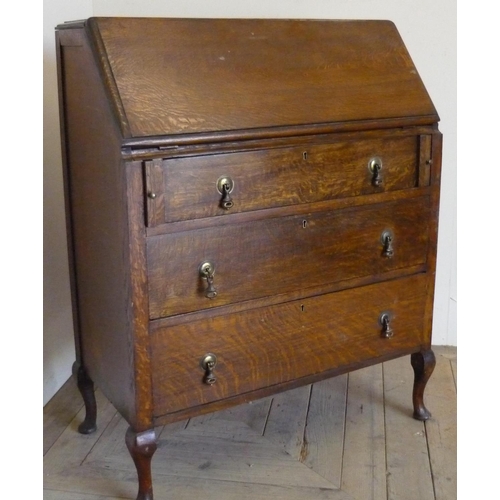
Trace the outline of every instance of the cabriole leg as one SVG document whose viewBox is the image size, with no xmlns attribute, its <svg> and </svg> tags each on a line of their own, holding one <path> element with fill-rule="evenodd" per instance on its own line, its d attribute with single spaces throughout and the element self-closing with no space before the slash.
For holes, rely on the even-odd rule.
<svg viewBox="0 0 500 500">
<path fill-rule="evenodd" d="M 157 448 L 155 433 L 153 429 L 137 433 L 130 426 L 125 437 L 127 447 L 136 467 L 138 476 L 139 488 L 137 500 L 153 500 L 152 478 L 151 471 L 151 463 L 152 457 Z"/>
<path fill-rule="evenodd" d="M 89 377 L 84 368 L 76 361 L 73 366 L 73 374 L 76 379 L 78 388 L 84 401 L 86 413 L 85 418 L 78 428 L 78 431 L 82 434 L 89 434 L 95 431 L 97 427 L 96 426 L 97 408 L 94 390 L 94 386 L 93 382 Z"/>
<path fill-rule="evenodd" d="M 411 355 L 411 364 L 413 368 L 415 376 L 414 380 L 413 393 L 414 418 L 423 421 L 430 418 L 431 414 L 427 409 L 424 404 L 423 398 L 426 385 L 435 367 L 436 361 L 433 351 L 429 349 Z"/>
</svg>

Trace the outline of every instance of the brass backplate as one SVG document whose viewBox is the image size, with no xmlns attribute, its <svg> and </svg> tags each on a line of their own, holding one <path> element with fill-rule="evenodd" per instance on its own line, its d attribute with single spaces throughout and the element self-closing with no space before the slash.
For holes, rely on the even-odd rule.
<svg viewBox="0 0 500 500">
<path fill-rule="evenodd" d="M 209 275 L 214 275 L 215 271 L 215 266 L 211 263 L 207 261 L 201 264 L 199 269 L 200 273 L 201 276 L 205 277 Z"/>
<path fill-rule="evenodd" d="M 228 176 L 221 176 L 217 181 L 216 185 L 217 189 L 220 194 L 223 194 L 223 187 L 226 183 L 229 187 L 229 191 L 227 192 L 231 193 L 233 191 L 234 187 L 234 181 Z"/>
<path fill-rule="evenodd" d="M 200 363 L 200 366 L 204 369 L 202 370 L 206 370 L 209 364 L 209 363 L 213 363 L 212 368 L 217 364 L 217 358 L 215 354 L 211 353 L 207 353 L 202 359 Z"/>
<path fill-rule="evenodd" d="M 381 170 L 383 165 L 382 160 L 380 157 L 373 157 L 369 160 L 368 164 L 368 168 L 371 173 L 374 173 L 375 171 L 375 165 L 379 165 Z"/>
</svg>

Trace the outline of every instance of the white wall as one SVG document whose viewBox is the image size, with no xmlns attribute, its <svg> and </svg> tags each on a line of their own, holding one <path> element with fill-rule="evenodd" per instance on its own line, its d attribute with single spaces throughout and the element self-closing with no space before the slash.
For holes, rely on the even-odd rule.
<svg viewBox="0 0 500 500">
<path fill-rule="evenodd" d="M 44 232 L 44 404 L 68 378 L 74 356 L 73 347 L 62 194 L 61 156 L 59 147 L 54 35 L 54 27 L 61 22 L 94 16 L 218 17 L 361 19 L 388 19 L 395 22 L 441 117 L 440 128 L 444 135 L 442 186 L 433 343 L 437 345 L 456 345 L 456 200 L 456 152 L 457 148 L 456 77 L 456 2 L 452 0 L 311 0 L 259 0 L 240 2 L 233 0 L 186 0 L 182 2 L 171 0 L 83 0 L 68 2 L 64 0 L 44 0 L 44 191 L 45 195 Z"/>
<path fill-rule="evenodd" d="M 43 144 L 44 180 L 44 259 L 43 266 L 44 280 L 44 311 L 43 386 L 44 390 L 43 399 L 44 405 L 69 377 L 74 359 L 73 331 L 66 244 L 62 172 L 59 126 L 54 28 L 58 24 L 68 20 L 85 18 L 92 15 L 92 0 L 74 0 L 70 2 L 62 0 L 46 0 L 44 6 L 43 81 L 44 85 L 43 102 L 44 135 Z"/>
</svg>

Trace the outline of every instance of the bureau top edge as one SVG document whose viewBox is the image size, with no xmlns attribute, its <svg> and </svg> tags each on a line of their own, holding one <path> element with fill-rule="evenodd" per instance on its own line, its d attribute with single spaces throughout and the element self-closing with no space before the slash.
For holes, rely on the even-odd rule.
<svg viewBox="0 0 500 500">
<path fill-rule="evenodd" d="M 281 134 L 285 128 L 327 127 L 341 129 L 370 124 L 384 127 L 402 121 L 406 124 L 432 124 L 439 120 L 436 110 L 395 25 L 391 21 L 355 20 L 229 19 L 95 17 L 82 21 L 57 26 L 62 47 L 67 37 L 61 36 L 72 28 L 81 33 L 83 44 L 91 48 L 109 99 L 121 122 L 122 136 L 129 147 L 139 142 L 175 141 L 184 143 L 197 134 L 207 139 L 218 134 L 244 137 L 251 133 Z"/>
<path fill-rule="evenodd" d="M 261 142 L 266 144 L 281 141 L 291 143 L 296 140 L 303 141 L 317 141 L 341 140 L 350 133 L 362 133 L 384 134 L 393 131 L 406 135 L 429 134 L 438 131 L 439 115 L 417 117 L 407 117 L 383 120 L 371 120 L 335 123 L 307 124 L 301 125 L 254 129 L 245 129 L 192 134 L 184 134 L 146 137 L 142 138 L 124 138 L 121 143 L 124 156 L 134 156 L 135 151 L 144 157 L 148 152 L 155 156 L 160 152 L 168 153 L 168 151 L 184 147 L 222 147 L 226 145 L 237 145 L 243 147 L 248 144 Z"/>
</svg>

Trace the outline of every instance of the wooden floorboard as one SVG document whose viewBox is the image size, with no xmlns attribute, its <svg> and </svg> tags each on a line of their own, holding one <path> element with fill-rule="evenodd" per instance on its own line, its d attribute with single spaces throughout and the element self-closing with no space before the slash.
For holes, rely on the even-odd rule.
<svg viewBox="0 0 500 500">
<path fill-rule="evenodd" d="M 387 500 L 386 472 L 385 434 L 384 411 L 383 378 L 382 365 L 377 365 L 365 369 L 350 373 L 349 378 L 344 451 L 342 471 L 342 488 L 352 494 L 355 499 Z"/>
<path fill-rule="evenodd" d="M 345 418 L 348 375 L 342 375 L 313 385 L 310 400 L 304 439 L 304 445 L 300 457 L 300 461 L 339 488 L 341 481 Z"/>
<path fill-rule="evenodd" d="M 265 429 L 264 436 L 277 444 L 295 459 L 299 460 L 303 449 L 305 428 L 311 394 L 311 385 L 307 385 L 278 395 L 274 397 L 272 403 Z"/>
<path fill-rule="evenodd" d="M 127 497 L 122 497 L 122 499 L 118 499 L 118 497 L 102 496 L 90 495 L 82 493 L 77 493 L 65 491 L 49 490 L 46 489 L 44 492 L 44 500 L 127 500 Z"/>
<path fill-rule="evenodd" d="M 456 417 L 457 397 L 451 363 L 447 356 L 439 354 L 439 350 L 436 354 L 436 367 L 426 389 L 425 396 L 426 406 L 431 410 L 434 417 L 428 420 L 425 424 L 431 468 L 436 500 L 447 500 L 457 498 L 457 430 Z"/>
<path fill-rule="evenodd" d="M 190 500 L 197 498 L 228 500 L 455 500 L 456 494 L 456 348 L 435 347 L 437 364 L 425 393 L 425 403 L 434 416 L 425 424 L 412 419 L 411 396 L 413 373 L 408 356 L 258 401 L 158 428 L 158 448 L 152 464 L 156 500 Z M 80 435 L 76 429 L 85 416 L 81 399 L 73 381 L 69 381 L 44 409 L 44 500 L 135 500 L 137 492 L 136 472 L 123 440 L 128 425 L 100 392 L 96 391 L 98 407 L 98 432 L 88 436 Z"/>
<path fill-rule="evenodd" d="M 457 391 L 457 360 L 455 359 L 456 360 L 451 360 L 450 362 L 452 370 L 455 388 Z"/>
<path fill-rule="evenodd" d="M 70 378 L 49 402 L 44 406 L 43 413 L 44 426 L 43 431 L 43 454 L 45 455 L 52 445 L 68 426 L 83 406 L 83 402 L 80 396 L 74 379 Z"/>
<path fill-rule="evenodd" d="M 388 500 L 429 500 L 434 499 L 434 493 L 424 423 L 412 418 L 411 398 L 413 382 L 413 371 L 410 365 L 409 359 L 405 357 L 384 363 L 385 434 L 386 434 L 387 480 Z"/>
</svg>

